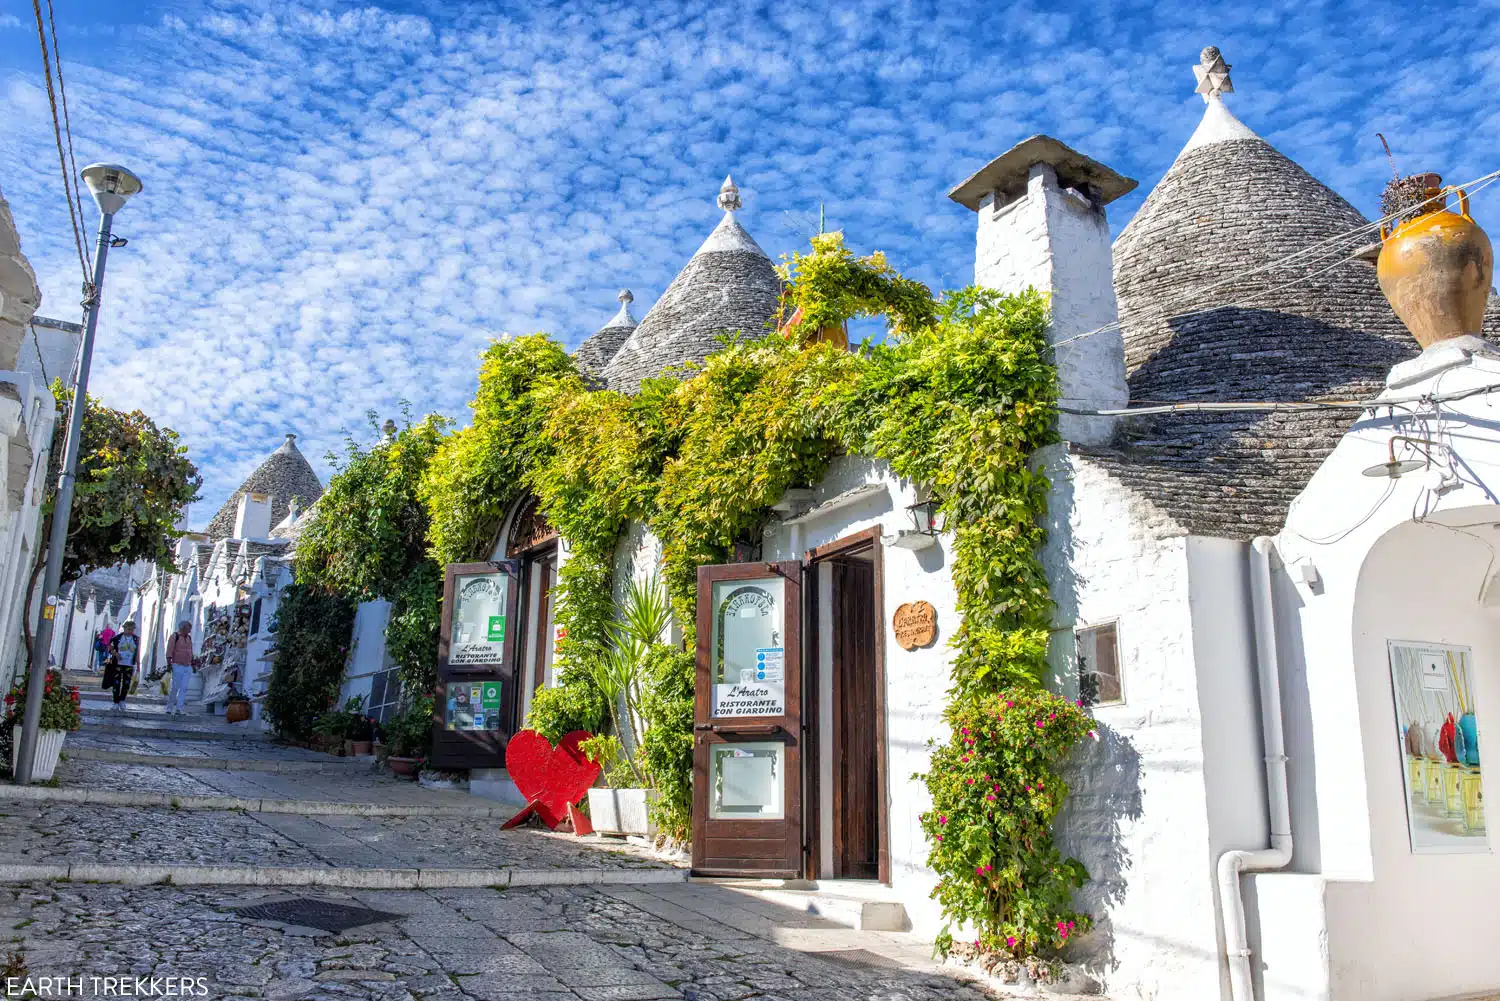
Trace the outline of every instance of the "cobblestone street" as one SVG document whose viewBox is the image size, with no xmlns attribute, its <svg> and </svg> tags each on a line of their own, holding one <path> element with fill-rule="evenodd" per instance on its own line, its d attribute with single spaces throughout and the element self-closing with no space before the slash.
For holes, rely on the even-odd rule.
<svg viewBox="0 0 1500 1001">
<path fill-rule="evenodd" d="M 164 716 L 149 696 L 116 713 L 85 690 L 85 728 L 70 736 L 55 788 L 0 789 L 0 860 L 33 867 L 90 864 L 114 867 L 101 879 L 12 880 L 0 888 L 0 925 L 29 977 L 84 978 L 84 996 L 103 996 L 93 977 L 202 977 L 212 998 L 450 999 L 554 1001 L 750 1001 L 977 1001 L 986 995 L 954 968 L 935 965 L 926 944 L 905 933 L 857 931 L 725 885 L 687 881 L 681 866 L 637 845 L 526 828 L 499 830 L 507 809 L 460 791 L 432 789 L 381 774 L 371 763 L 276 745 L 249 727 L 208 718 Z M 316 885 L 185 885 L 129 877 L 137 867 L 190 866 L 230 874 L 224 882 L 250 884 L 252 875 L 322 872 L 355 879 L 393 870 L 471 871 L 514 876 L 512 885 L 425 889 L 363 889 L 311 879 Z M 342 903 L 385 912 L 370 923 L 334 932 L 237 913 L 236 908 L 300 899 Z M 303 772 L 263 771 L 266 762 L 291 762 Z M 79 802 L 86 796 L 112 796 L 133 806 Z M 599 873 L 610 873 L 609 885 L 584 885 Z M 403 812 L 392 817 L 359 814 L 374 809 Z"/>
</svg>

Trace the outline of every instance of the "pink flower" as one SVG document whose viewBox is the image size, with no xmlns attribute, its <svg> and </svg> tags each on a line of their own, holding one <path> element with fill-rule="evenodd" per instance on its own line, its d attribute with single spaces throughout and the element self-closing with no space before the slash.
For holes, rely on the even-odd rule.
<svg viewBox="0 0 1500 1001">
<path fill-rule="evenodd" d="M 1016 939 L 1012 936 L 1008 936 L 1006 940 L 1008 947 L 1013 948 L 1016 943 Z"/>
<path fill-rule="evenodd" d="M 1014 702 L 1012 701 L 1007 701 L 1006 704 L 1007 708 L 1013 708 L 1014 706 Z"/>
<path fill-rule="evenodd" d="M 966 780 L 967 784 L 971 785 L 974 784 L 974 779 L 970 778 Z"/>
<path fill-rule="evenodd" d="M 962 728 L 961 733 L 966 736 L 971 732 L 968 728 Z"/>
<path fill-rule="evenodd" d="M 1057 714 L 1053 713 L 1052 713 L 1053 714 L 1049 714 L 1048 720 L 1055 719 Z"/>
<path fill-rule="evenodd" d="M 1091 730 L 1087 734 L 1088 737 L 1094 739 L 1098 739 L 1095 731 Z"/>
<path fill-rule="evenodd" d="M 992 794 L 988 794 L 985 798 L 989 801 L 995 801 L 996 797 Z"/>
<path fill-rule="evenodd" d="M 937 841 L 942 841 L 943 839 L 943 835 L 939 834 L 935 836 Z"/>
<path fill-rule="evenodd" d="M 1044 724 L 1041 720 L 1037 720 L 1034 725 L 1038 728 L 1044 728 Z"/>
<path fill-rule="evenodd" d="M 948 819 L 946 816 L 939 816 L 939 824 L 946 824 Z"/>
</svg>

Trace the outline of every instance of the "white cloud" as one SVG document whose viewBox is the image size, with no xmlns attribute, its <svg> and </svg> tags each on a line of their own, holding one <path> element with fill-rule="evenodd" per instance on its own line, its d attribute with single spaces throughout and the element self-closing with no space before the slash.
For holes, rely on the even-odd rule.
<svg viewBox="0 0 1500 1001">
<path fill-rule="evenodd" d="M 822 204 L 858 248 L 884 248 L 899 267 L 940 287 L 964 283 L 972 274 L 972 215 L 944 199 L 947 188 L 1025 136 L 1047 131 L 1143 182 L 1140 191 L 1110 208 L 1121 226 L 1192 131 L 1199 113 L 1190 68 L 1203 44 L 1219 44 L 1234 67 L 1238 115 L 1369 213 L 1387 170 L 1373 132 L 1386 133 L 1406 170 L 1437 168 L 1455 180 L 1496 168 L 1500 118 L 1490 107 L 1500 61 L 1473 41 L 1470 17 L 1408 31 L 1409 13 L 1390 0 L 1349 7 L 1291 4 L 1265 12 L 1181 3 L 1144 8 L 947 6 L 938 15 L 895 0 L 817 9 L 783 0 L 756 9 L 693 3 L 532 7 L 507 16 L 433 4 L 425 17 L 364 4 L 210 0 L 107 32 L 61 23 L 78 162 L 114 159 L 139 171 L 147 187 L 117 220 L 131 245 L 111 256 L 93 390 L 114 406 L 139 407 L 183 432 L 209 480 L 194 520 L 200 524 L 288 430 L 318 462 L 348 427 L 362 432 L 367 409 L 394 414 L 398 400 L 464 418 L 479 354 L 491 334 L 547 329 L 574 345 L 614 313 L 618 288 L 633 288 L 640 316 L 715 223 L 718 182 L 731 170 L 746 192 L 742 220 L 772 256 L 801 245 Z M 45 95 L 29 49 L 0 83 L 10 115 L 0 143 L 0 178 L 45 291 L 44 313 L 75 320 L 78 278 Z"/>
</svg>

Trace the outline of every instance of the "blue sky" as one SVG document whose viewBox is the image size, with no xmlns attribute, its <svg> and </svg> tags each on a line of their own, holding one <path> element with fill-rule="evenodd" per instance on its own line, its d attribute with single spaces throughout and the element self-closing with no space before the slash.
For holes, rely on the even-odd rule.
<svg viewBox="0 0 1500 1001">
<path fill-rule="evenodd" d="M 1456 182 L 1500 167 L 1500 54 L 1494 33 L 1500 0 L 1415 13 L 1409 3 L 975 5 L 751 3 L 531 4 L 55 3 L 79 165 L 101 159 L 130 165 L 147 186 L 117 220 L 130 247 L 112 254 L 92 389 L 114 407 L 139 407 L 183 433 L 207 480 L 191 522 L 199 527 L 286 431 L 295 432 L 326 481 L 325 454 L 371 410 L 394 415 L 399 400 L 466 419 L 478 354 L 491 335 L 546 329 L 572 346 L 613 315 L 617 289 L 632 288 L 641 317 L 719 218 L 713 201 L 724 174 L 733 172 L 745 200 L 740 219 L 772 257 L 799 247 L 816 228 L 819 202 L 858 250 L 884 249 L 897 266 L 941 289 L 972 278 L 973 215 L 944 197 L 951 186 L 1022 138 L 1046 131 L 1142 183 L 1108 211 L 1118 230 L 1189 137 L 1201 113 L 1191 70 L 1203 45 L 1218 44 L 1233 67 L 1235 114 L 1371 216 L 1389 171 L 1374 132 L 1385 132 L 1403 170 L 1434 169 Z M 43 314 L 76 320 L 79 273 L 56 159 L 30 3 L 0 2 L 0 181 L 44 290 Z M 1492 187 L 1475 201 L 1478 218 L 1499 233 L 1500 201 Z"/>
</svg>

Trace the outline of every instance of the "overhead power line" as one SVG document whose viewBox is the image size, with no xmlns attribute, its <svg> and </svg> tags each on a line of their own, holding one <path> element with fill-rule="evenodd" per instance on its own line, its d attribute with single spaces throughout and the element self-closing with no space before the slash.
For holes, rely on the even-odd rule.
<svg viewBox="0 0 1500 1001">
<path fill-rule="evenodd" d="M 64 151 L 63 124 L 59 114 L 57 96 L 53 84 L 52 61 L 48 46 L 46 29 L 39 0 L 32 0 L 44 67 L 44 74 L 54 127 L 55 138 L 77 253 L 83 280 L 86 286 L 92 281 L 85 254 L 83 237 L 80 227 L 81 206 L 75 206 L 72 180 L 69 170 L 67 157 Z M 71 149 L 71 137 L 68 142 Z"/>
<path fill-rule="evenodd" d="M 69 165 L 68 179 L 79 220 L 85 219 L 79 179 L 79 174 L 74 153 L 69 112 L 59 43 L 55 23 L 54 11 L 52 0 L 48 0 L 48 16 L 52 47 L 53 60 L 56 66 L 58 90 L 63 112 L 63 133 L 66 141 Z"/>
</svg>

